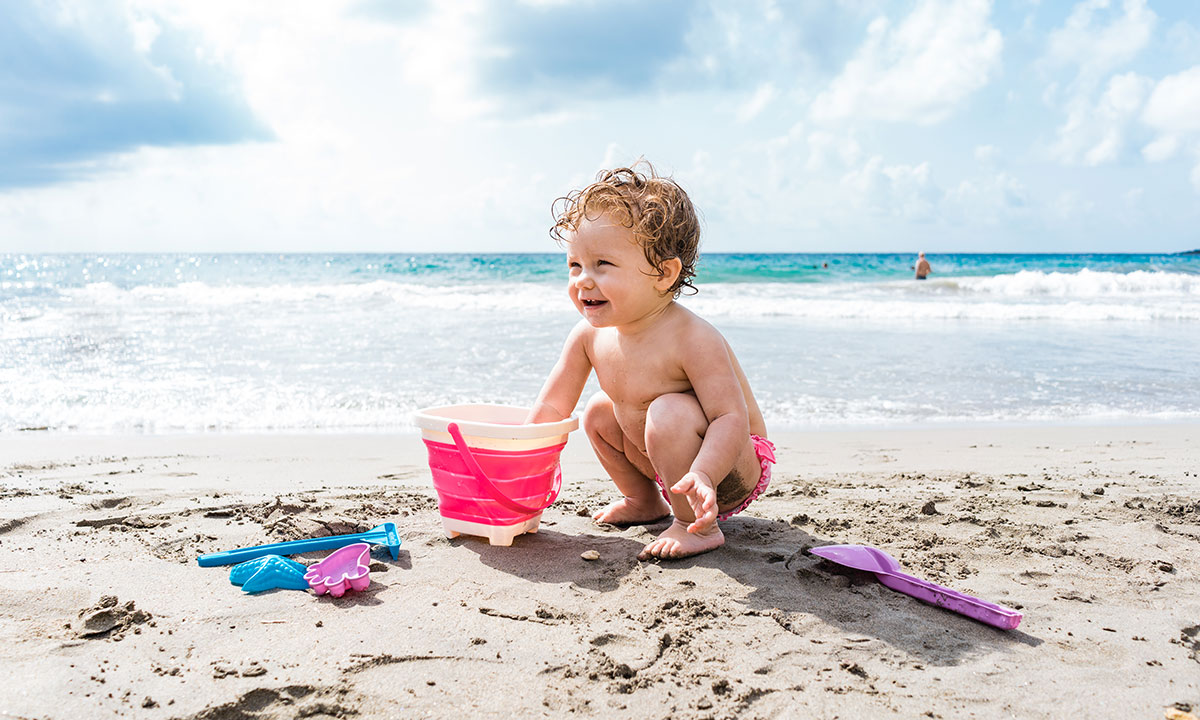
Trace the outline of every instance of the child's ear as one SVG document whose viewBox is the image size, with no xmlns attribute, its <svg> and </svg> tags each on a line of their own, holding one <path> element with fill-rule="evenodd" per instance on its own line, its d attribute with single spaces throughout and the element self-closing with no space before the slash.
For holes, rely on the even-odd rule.
<svg viewBox="0 0 1200 720">
<path fill-rule="evenodd" d="M 665 293 L 671 290 L 679 276 L 682 270 L 682 262 L 678 257 L 668 259 L 662 262 L 659 276 L 655 283 L 656 287 L 660 293 Z"/>
</svg>

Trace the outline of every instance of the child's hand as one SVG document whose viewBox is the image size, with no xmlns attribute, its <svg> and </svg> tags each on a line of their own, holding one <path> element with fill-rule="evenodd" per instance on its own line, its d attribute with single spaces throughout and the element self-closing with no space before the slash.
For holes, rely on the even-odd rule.
<svg viewBox="0 0 1200 720">
<path fill-rule="evenodd" d="M 686 529 L 691 533 L 702 533 L 712 527 L 716 520 L 717 512 L 716 491 L 711 480 L 705 473 L 697 472 L 688 472 L 670 489 L 673 493 L 685 495 L 688 502 L 696 518 Z"/>
</svg>

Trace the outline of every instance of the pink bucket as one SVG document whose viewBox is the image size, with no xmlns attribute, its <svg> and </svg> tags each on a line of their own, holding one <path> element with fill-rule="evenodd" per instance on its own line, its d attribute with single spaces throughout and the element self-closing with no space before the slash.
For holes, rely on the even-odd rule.
<svg viewBox="0 0 1200 720">
<path fill-rule="evenodd" d="M 524 424 L 528 408 L 492 405 L 458 405 L 425 409 L 417 412 L 414 418 L 423 435 L 444 528 L 449 537 L 465 534 L 487 537 L 491 544 L 510 545 L 517 534 L 537 531 L 542 511 L 558 498 L 562 479 L 559 457 L 570 432 L 579 426 L 575 418 L 553 423 Z"/>
</svg>

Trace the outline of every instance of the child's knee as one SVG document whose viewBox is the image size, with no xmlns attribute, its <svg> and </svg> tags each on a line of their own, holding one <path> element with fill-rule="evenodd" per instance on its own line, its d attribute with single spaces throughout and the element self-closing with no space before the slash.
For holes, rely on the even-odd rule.
<svg viewBox="0 0 1200 720">
<path fill-rule="evenodd" d="M 589 436 L 610 430 L 612 426 L 616 424 L 616 418 L 613 404 L 610 398 L 603 392 L 598 392 L 590 398 L 584 409 L 581 420 L 582 427 Z"/>
<path fill-rule="evenodd" d="M 691 432 L 702 436 L 707 428 L 707 419 L 697 399 L 689 394 L 672 393 L 662 395 L 651 402 L 647 410 L 646 421 L 647 442 L 652 443 L 655 437 L 661 437 L 669 440 L 673 438 L 677 439 L 681 433 Z"/>
</svg>

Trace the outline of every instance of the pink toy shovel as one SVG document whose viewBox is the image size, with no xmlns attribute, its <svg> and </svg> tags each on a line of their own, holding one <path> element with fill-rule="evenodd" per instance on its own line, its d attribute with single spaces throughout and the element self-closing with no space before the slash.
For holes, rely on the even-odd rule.
<svg viewBox="0 0 1200 720">
<path fill-rule="evenodd" d="M 885 552 L 875 547 L 859 545 L 832 545 L 810 549 L 810 553 L 847 567 L 875 574 L 880 583 L 896 591 L 1002 629 L 1015 629 L 1023 618 L 1022 613 L 967 595 L 919 578 L 903 573 L 898 562 Z"/>
</svg>

